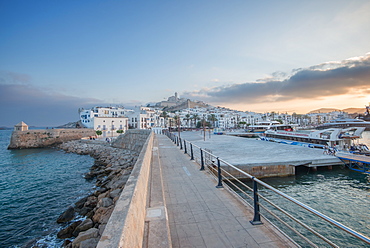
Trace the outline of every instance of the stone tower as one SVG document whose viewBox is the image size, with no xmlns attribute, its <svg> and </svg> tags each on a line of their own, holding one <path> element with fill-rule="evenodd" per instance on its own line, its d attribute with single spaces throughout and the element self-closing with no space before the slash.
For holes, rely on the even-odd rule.
<svg viewBox="0 0 370 248">
<path fill-rule="evenodd" d="M 14 131 L 27 131 L 28 129 L 28 125 L 22 121 L 21 122 L 15 125 L 14 127 Z"/>
</svg>

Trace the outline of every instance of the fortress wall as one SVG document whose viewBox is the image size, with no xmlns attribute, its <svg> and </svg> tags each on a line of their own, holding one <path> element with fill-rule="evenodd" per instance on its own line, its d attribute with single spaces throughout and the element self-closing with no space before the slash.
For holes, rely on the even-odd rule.
<svg viewBox="0 0 370 248">
<path fill-rule="evenodd" d="M 67 141 L 80 139 L 84 137 L 95 136 L 96 134 L 93 129 L 88 129 L 82 128 L 84 129 L 40 129 L 21 131 L 13 131 L 8 149 L 17 149 L 36 148 L 40 148 L 47 147 L 62 143 Z"/>
</svg>

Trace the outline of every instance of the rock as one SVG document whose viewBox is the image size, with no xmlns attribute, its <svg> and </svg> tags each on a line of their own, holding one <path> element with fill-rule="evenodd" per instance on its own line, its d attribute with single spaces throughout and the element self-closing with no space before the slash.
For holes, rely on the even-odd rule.
<svg viewBox="0 0 370 248">
<path fill-rule="evenodd" d="M 73 236 L 77 237 L 79 233 L 87 230 L 93 227 L 94 225 L 93 221 L 89 218 L 85 220 L 78 225 L 75 229 L 73 233 Z"/>
<path fill-rule="evenodd" d="M 84 205 L 84 207 L 87 207 L 92 208 L 96 207 L 98 200 L 99 199 L 95 196 L 89 196 L 86 201 Z"/>
<path fill-rule="evenodd" d="M 101 199 L 108 197 L 109 197 L 109 191 L 106 192 L 99 195 L 98 196 L 98 205 L 100 200 L 101 202 Z"/>
<path fill-rule="evenodd" d="M 99 236 L 99 230 L 96 228 L 92 228 L 88 230 L 80 233 L 79 234 L 72 243 L 72 248 L 78 248 L 80 247 L 80 243 L 83 241 L 94 238 L 98 238 Z"/>
<path fill-rule="evenodd" d="M 75 211 L 73 207 L 71 205 L 67 210 L 60 215 L 57 220 L 57 223 L 63 223 L 71 221 L 74 217 Z"/>
<path fill-rule="evenodd" d="M 121 189 L 116 189 L 112 191 L 111 191 L 109 195 L 112 199 L 113 199 L 120 196 L 121 192 Z"/>
<path fill-rule="evenodd" d="M 108 197 L 104 197 L 106 198 L 103 198 L 98 202 L 97 207 L 108 207 L 112 205 L 113 205 L 113 200 L 110 198 Z"/>
<path fill-rule="evenodd" d="M 75 208 L 80 209 L 82 209 L 85 203 L 86 202 L 88 197 L 83 197 L 82 199 L 78 200 L 75 204 Z"/>
<path fill-rule="evenodd" d="M 72 238 L 70 237 L 76 236 L 78 235 L 73 235 L 74 230 L 75 232 L 76 227 L 80 225 L 82 222 L 83 221 L 79 221 L 72 223 L 72 224 L 58 232 L 57 237 L 61 239 Z"/>
<path fill-rule="evenodd" d="M 99 234 L 101 237 L 105 229 L 107 224 L 100 224 L 98 227 L 99 231 Z"/>
<path fill-rule="evenodd" d="M 110 181 L 107 185 L 104 185 L 108 188 L 113 189 L 119 189 L 123 188 L 127 181 L 129 177 L 129 175 L 121 175 L 120 177 L 115 180 Z"/>
<path fill-rule="evenodd" d="M 112 212 L 113 212 L 114 206 L 112 206 L 107 208 L 105 207 L 98 208 L 95 212 L 94 217 L 93 215 L 92 220 L 95 222 L 93 223 L 105 224 L 107 223 Z"/>
<path fill-rule="evenodd" d="M 81 242 L 79 247 L 82 248 L 95 248 L 97 245 L 99 241 L 99 238 L 91 238 L 93 239 L 88 239 Z"/>
<path fill-rule="evenodd" d="M 94 209 L 95 208 L 88 207 L 84 207 L 80 209 L 79 208 L 77 212 L 81 215 L 83 216 L 87 216 L 88 213 Z"/>
<path fill-rule="evenodd" d="M 64 241 L 62 245 L 62 247 L 68 248 L 72 247 L 72 241 L 71 241 L 67 239 L 65 240 Z"/>
</svg>

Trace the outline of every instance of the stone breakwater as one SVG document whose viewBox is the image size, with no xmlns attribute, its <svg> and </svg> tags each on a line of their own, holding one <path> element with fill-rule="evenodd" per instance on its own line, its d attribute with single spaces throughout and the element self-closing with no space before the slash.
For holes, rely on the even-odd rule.
<svg viewBox="0 0 370 248">
<path fill-rule="evenodd" d="M 101 236 L 117 201 L 131 173 L 140 152 L 138 151 L 120 148 L 111 146 L 105 142 L 82 140 L 77 141 L 72 141 L 59 145 L 59 148 L 67 152 L 71 152 L 83 155 L 91 155 L 95 160 L 94 164 L 85 176 L 86 180 L 95 179 L 97 189 L 91 194 L 81 199 L 59 216 L 57 222 L 65 227 L 57 234 L 58 238 L 65 239 L 63 246 L 76 248 L 79 247 L 95 247 Z M 135 144 L 141 143 L 136 139 Z M 126 135 L 126 139 L 131 136 L 133 135 Z M 117 140 L 125 140 L 124 137 Z M 139 147 L 134 145 L 135 149 Z"/>
</svg>

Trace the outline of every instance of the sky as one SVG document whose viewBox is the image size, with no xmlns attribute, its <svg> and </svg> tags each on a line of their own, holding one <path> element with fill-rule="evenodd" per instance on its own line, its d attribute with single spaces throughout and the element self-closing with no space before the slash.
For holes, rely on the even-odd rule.
<svg viewBox="0 0 370 248">
<path fill-rule="evenodd" d="M 0 126 L 12 126 L 22 121 L 35 126 L 55 126 L 78 120 L 78 109 L 99 106 L 121 105 L 125 106 L 144 105 L 165 100 L 176 92 L 182 97 L 204 101 L 212 105 L 226 107 L 243 111 L 305 113 L 318 108 L 334 108 L 363 107 L 370 102 L 370 0 L 319 0 L 304 1 L 282 0 L 278 1 L 220 0 L 153 1 L 113 0 L 0 0 Z"/>
</svg>

